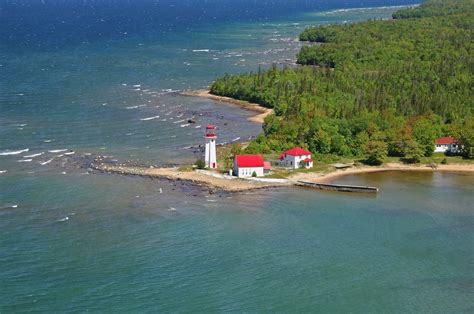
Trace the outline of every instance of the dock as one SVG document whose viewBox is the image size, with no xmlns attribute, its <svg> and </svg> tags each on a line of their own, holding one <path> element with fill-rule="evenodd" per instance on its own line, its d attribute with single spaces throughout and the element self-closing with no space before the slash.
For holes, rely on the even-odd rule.
<svg viewBox="0 0 474 314">
<path fill-rule="evenodd" d="M 376 187 L 362 186 L 351 185 L 329 184 L 317 183 L 302 181 L 297 181 L 296 185 L 299 186 L 324 190 L 332 191 L 345 192 L 368 193 L 376 193 L 380 190 Z"/>
</svg>

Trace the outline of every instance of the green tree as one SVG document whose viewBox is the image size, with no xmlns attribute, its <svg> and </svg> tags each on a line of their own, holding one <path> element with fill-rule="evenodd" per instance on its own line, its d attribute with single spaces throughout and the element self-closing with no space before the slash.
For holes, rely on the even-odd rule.
<svg viewBox="0 0 474 314">
<path fill-rule="evenodd" d="M 419 163 L 424 154 L 424 151 L 422 150 L 417 142 L 413 140 L 409 140 L 404 143 L 404 156 L 403 161 L 409 163 Z"/>
<path fill-rule="evenodd" d="M 197 159 L 199 160 L 196 160 L 195 164 L 198 170 L 199 169 L 205 169 L 206 166 L 204 161 L 201 159 Z"/>
<path fill-rule="evenodd" d="M 386 157 L 387 157 L 387 145 L 385 142 L 378 140 L 372 140 L 367 143 L 365 147 L 366 157 L 366 162 L 370 165 L 381 165 Z"/>
<path fill-rule="evenodd" d="M 463 147 L 462 149 L 464 157 L 471 159 L 474 159 L 474 118 L 470 117 L 465 119 L 462 129 L 460 133 L 460 137 L 459 139 L 460 143 Z"/>
<path fill-rule="evenodd" d="M 433 154 L 435 147 L 435 139 L 440 136 L 441 130 L 440 128 L 441 124 L 438 117 L 432 115 L 429 117 L 423 117 L 417 120 L 413 126 L 413 137 L 418 143 L 423 152 L 424 156 L 430 156 Z"/>
</svg>

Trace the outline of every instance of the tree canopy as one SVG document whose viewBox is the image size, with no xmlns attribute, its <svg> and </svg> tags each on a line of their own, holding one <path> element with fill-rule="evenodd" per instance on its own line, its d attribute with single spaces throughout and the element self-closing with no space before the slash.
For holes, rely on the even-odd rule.
<svg viewBox="0 0 474 314">
<path fill-rule="evenodd" d="M 426 156 L 433 154 L 435 138 L 444 134 L 456 136 L 464 141 L 466 155 L 472 145 L 473 129 L 466 130 L 473 122 L 473 73 L 474 65 L 473 52 L 474 18 L 472 0 L 430 0 L 418 7 L 403 9 L 394 14 L 394 20 L 372 21 L 350 24 L 310 27 L 300 35 L 300 39 L 311 43 L 302 48 L 298 55 L 299 67 L 279 69 L 275 66 L 258 72 L 231 76 L 227 75 L 216 80 L 211 87 L 211 93 L 255 102 L 275 110 L 275 114 L 266 118 L 264 126 L 264 134 L 249 145 L 249 150 L 262 152 L 277 151 L 297 145 L 306 147 L 316 152 L 350 156 L 374 155 L 378 159 L 385 154 L 417 160 L 420 153 Z"/>
</svg>

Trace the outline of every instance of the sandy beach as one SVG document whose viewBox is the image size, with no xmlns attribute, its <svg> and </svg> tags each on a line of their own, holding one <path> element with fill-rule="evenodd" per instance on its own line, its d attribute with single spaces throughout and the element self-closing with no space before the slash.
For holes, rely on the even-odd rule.
<svg viewBox="0 0 474 314">
<path fill-rule="evenodd" d="M 474 174 L 474 164 L 463 164 L 437 165 L 436 170 L 426 165 L 407 165 L 399 163 L 388 163 L 381 166 L 364 166 L 349 168 L 341 170 L 336 170 L 326 173 L 317 172 L 309 173 L 298 173 L 291 176 L 289 178 L 292 182 L 303 181 L 318 183 L 328 183 L 336 179 L 344 176 L 368 173 L 390 171 L 413 171 L 436 172 L 440 171 L 443 172 L 461 172 Z"/>
<path fill-rule="evenodd" d="M 273 113 L 273 110 L 268 108 L 263 107 L 258 104 L 245 101 L 237 100 L 229 97 L 219 96 L 211 94 L 208 90 L 199 90 L 195 91 L 186 91 L 181 93 L 182 95 L 194 97 L 201 97 L 211 99 L 225 104 L 232 105 L 236 106 L 243 109 L 252 111 L 258 113 L 253 116 L 248 118 L 248 120 L 257 123 L 263 124 L 265 117 Z"/>
</svg>

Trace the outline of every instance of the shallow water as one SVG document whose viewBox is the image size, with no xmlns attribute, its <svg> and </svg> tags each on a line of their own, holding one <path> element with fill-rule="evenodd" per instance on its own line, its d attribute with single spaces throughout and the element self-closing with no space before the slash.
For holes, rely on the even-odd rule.
<svg viewBox="0 0 474 314">
<path fill-rule="evenodd" d="M 203 129 L 194 126 L 215 123 L 219 128 L 219 142 L 257 135 L 262 127 L 246 120 L 252 113 L 204 99 L 180 96 L 168 91 L 207 87 L 217 75 L 258 69 L 276 60 L 293 59 L 300 43 L 292 41 L 307 24 L 389 17 L 393 8 L 336 11 L 347 6 L 399 5 L 410 1 L 278 2 L 271 11 L 265 1 L 250 13 L 248 3 L 210 2 L 201 21 L 193 11 L 207 8 L 186 3 L 179 15 L 167 1 L 163 19 L 131 11 L 114 21 L 114 12 L 97 4 L 94 16 L 87 9 L 52 12 L 27 10 L 24 1 L 6 1 L 12 11 L 0 10 L 0 39 L 9 45 L 0 45 L 0 246 L 1 288 L 0 312 L 49 311 L 255 311 L 396 312 L 472 312 L 474 242 L 472 204 L 473 176 L 454 174 L 400 173 L 363 175 L 343 178 L 344 182 L 380 186 L 381 192 L 375 197 L 359 195 L 326 193 L 294 188 L 235 194 L 209 194 L 199 188 L 157 180 L 90 173 L 82 166 L 87 160 L 86 153 L 145 163 L 184 163 L 197 157 L 186 147 L 201 144 Z M 195 115 L 196 125 L 181 127 L 185 120 Z M 171 11 L 179 18 L 168 18 Z M 37 22 L 40 13 L 44 23 Z"/>
</svg>

